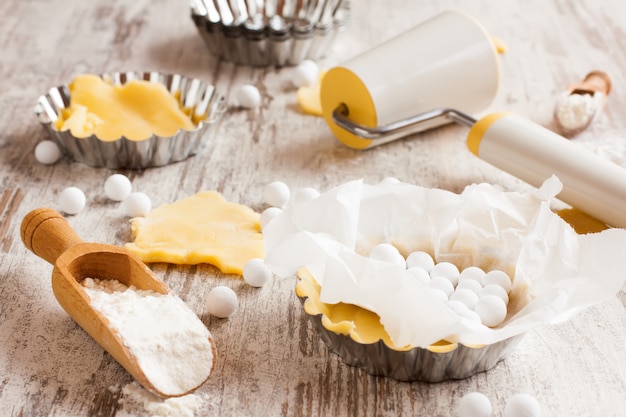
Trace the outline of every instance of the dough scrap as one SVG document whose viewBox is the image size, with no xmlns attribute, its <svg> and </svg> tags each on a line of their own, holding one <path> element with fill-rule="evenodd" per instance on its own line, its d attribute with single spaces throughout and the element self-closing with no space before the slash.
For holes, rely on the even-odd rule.
<svg viewBox="0 0 626 417">
<path fill-rule="evenodd" d="M 131 225 L 134 241 L 126 244 L 126 248 L 146 263 L 161 262 L 192 265 L 207 263 L 215 265 L 224 273 L 242 275 L 244 266 L 251 258 L 264 258 L 265 253 L 263 240 L 259 224 L 260 215 L 247 206 L 226 201 L 217 191 L 204 191 L 174 203 L 161 206 L 153 210 L 145 217 L 131 218 Z"/>
</svg>

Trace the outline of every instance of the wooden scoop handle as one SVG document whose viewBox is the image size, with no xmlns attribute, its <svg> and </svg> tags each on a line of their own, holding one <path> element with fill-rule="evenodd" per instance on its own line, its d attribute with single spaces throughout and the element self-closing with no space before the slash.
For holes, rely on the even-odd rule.
<svg viewBox="0 0 626 417">
<path fill-rule="evenodd" d="M 82 241 L 64 217 L 60 213 L 53 209 L 49 208 L 38 208 L 28 213 L 23 219 L 20 230 L 21 239 L 26 247 L 35 254 L 53 265 L 59 256 L 63 254 L 66 250 Z"/>
<path fill-rule="evenodd" d="M 573 85 L 570 89 L 573 93 L 584 94 L 590 93 L 601 92 L 607 95 L 610 93 L 612 86 L 611 78 L 605 73 L 601 71 L 597 70 L 591 72 L 587 74 L 583 82 Z"/>
</svg>

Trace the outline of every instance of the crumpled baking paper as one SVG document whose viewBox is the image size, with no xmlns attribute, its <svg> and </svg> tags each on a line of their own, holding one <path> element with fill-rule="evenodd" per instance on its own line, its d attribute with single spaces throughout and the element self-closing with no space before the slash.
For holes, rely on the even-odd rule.
<svg viewBox="0 0 626 417">
<path fill-rule="evenodd" d="M 294 276 L 299 268 L 307 266 L 321 285 L 320 301 L 330 304 L 341 302 L 356 305 L 375 312 L 396 346 L 426 347 L 442 339 L 463 344 L 490 344 L 525 332 L 538 325 L 565 321 L 582 310 L 615 295 L 626 283 L 626 229 L 610 229 L 594 234 L 579 235 L 550 209 L 550 200 L 560 192 L 562 185 L 558 178 L 552 176 L 534 193 L 504 192 L 489 184 L 471 184 L 461 194 L 404 183 L 384 182 L 369 186 L 361 180 L 350 181 L 305 202 L 290 202 L 263 230 L 266 253 L 265 263 L 280 277 Z M 439 300 L 429 296 L 427 288 L 410 277 L 405 268 L 367 257 L 371 248 L 382 242 L 394 244 L 405 257 L 414 250 L 424 250 L 433 254 L 437 262 L 450 261 L 461 269 L 473 265 L 487 270 L 502 269 L 514 277 L 508 316 L 503 325 L 493 328 L 461 318 Z"/>
</svg>

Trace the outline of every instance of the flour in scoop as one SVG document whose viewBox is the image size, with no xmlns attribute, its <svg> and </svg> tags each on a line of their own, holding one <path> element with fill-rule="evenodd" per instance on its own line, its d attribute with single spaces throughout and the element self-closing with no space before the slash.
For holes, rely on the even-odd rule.
<svg viewBox="0 0 626 417">
<path fill-rule="evenodd" d="M 182 395 L 200 386 L 210 375 L 214 361 L 212 344 L 210 332 L 188 306 L 174 294 L 162 294 L 149 290 L 140 290 L 132 286 L 128 287 L 116 280 L 103 280 L 88 278 L 82 282 L 85 292 L 90 296 L 90 305 L 108 319 L 112 328 L 118 332 L 125 345 L 136 358 L 140 367 L 148 379 L 159 392 L 173 396 Z"/>
<path fill-rule="evenodd" d="M 591 120 L 599 110 L 599 102 L 603 94 L 599 92 L 592 94 L 567 94 L 562 96 L 556 112 L 556 117 L 563 128 L 570 130 L 574 130 L 584 128 Z"/>
</svg>

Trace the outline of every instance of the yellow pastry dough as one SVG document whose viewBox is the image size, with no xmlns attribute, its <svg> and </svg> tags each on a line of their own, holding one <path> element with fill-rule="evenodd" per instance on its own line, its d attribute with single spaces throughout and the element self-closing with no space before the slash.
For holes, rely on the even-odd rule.
<svg viewBox="0 0 626 417">
<path fill-rule="evenodd" d="M 247 261 L 253 258 L 264 258 L 264 246 L 259 224 L 259 214 L 246 206 L 226 201 L 217 191 L 204 191 L 174 203 L 161 206 L 151 211 L 145 218 L 139 217 L 131 219 L 131 224 L 134 240 L 125 247 L 146 263 L 161 262 L 193 265 L 203 263 L 213 264 L 225 273 L 242 275 L 243 268 Z"/>
<path fill-rule="evenodd" d="M 320 93 L 322 80 L 327 71 L 322 71 L 317 81 L 317 83 L 310 87 L 306 86 L 299 88 L 297 92 L 297 99 L 300 107 L 305 113 L 318 116 L 323 116 Z"/>
<path fill-rule="evenodd" d="M 607 225 L 579 210 L 575 208 L 568 208 L 556 211 L 556 214 L 569 224 L 570 224 L 575 231 L 579 234 L 596 233 L 608 229 Z"/>
<path fill-rule="evenodd" d="M 62 111 L 61 118 L 55 123 L 59 131 L 70 131 L 73 136 L 80 138 L 94 135 L 104 141 L 115 141 L 123 136 L 130 140 L 138 141 L 146 139 L 153 135 L 168 137 L 176 134 L 179 129 L 192 130 L 196 128 L 190 117 L 181 110 L 178 100 L 162 84 L 139 80 L 133 80 L 123 85 L 112 85 L 96 75 L 86 74 L 75 77 L 69 86 L 70 94 L 70 106 Z"/>
<path fill-rule="evenodd" d="M 322 315 L 321 321 L 324 328 L 337 334 L 348 336 L 357 343 L 366 344 L 377 343 L 380 339 L 390 348 L 397 351 L 406 351 L 412 349 L 412 346 L 397 347 L 393 342 L 381 323 L 378 314 L 355 305 L 343 303 L 331 304 L 325 304 L 319 300 L 321 287 L 307 268 L 301 268 L 298 272 L 298 283 L 296 287 L 296 294 L 300 297 L 306 298 L 303 306 L 306 313 L 313 316 Z M 441 340 L 428 347 L 429 351 L 444 353 L 455 349 L 457 345 L 444 340 Z"/>
</svg>

